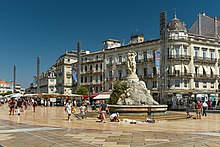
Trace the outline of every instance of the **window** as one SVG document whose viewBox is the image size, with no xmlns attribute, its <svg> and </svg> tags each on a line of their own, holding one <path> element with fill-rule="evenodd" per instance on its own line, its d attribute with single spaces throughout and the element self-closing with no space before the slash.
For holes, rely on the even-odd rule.
<svg viewBox="0 0 220 147">
<path fill-rule="evenodd" d="M 112 84 L 110 84 L 109 87 L 109 89 L 112 89 Z"/>
<path fill-rule="evenodd" d="M 83 72 L 83 66 L 81 66 L 81 72 Z"/>
<path fill-rule="evenodd" d="M 102 71 L 102 64 L 100 64 L 100 68 Z"/>
<path fill-rule="evenodd" d="M 218 59 L 220 59 L 220 51 L 218 51 Z"/>
<path fill-rule="evenodd" d="M 90 72 L 92 69 L 92 65 L 90 65 Z"/>
<path fill-rule="evenodd" d="M 184 80 L 184 87 L 187 87 L 187 80 Z"/>
<path fill-rule="evenodd" d="M 91 75 L 90 77 L 90 82 L 94 81 L 93 80 L 93 77 Z"/>
<path fill-rule="evenodd" d="M 96 76 L 96 82 L 98 82 L 98 76 Z"/>
<path fill-rule="evenodd" d="M 211 82 L 211 88 L 214 88 L 214 82 Z"/>
<path fill-rule="evenodd" d="M 187 58 L 187 48 L 188 47 L 184 46 L 184 57 Z"/>
<path fill-rule="evenodd" d="M 207 50 L 205 49 L 203 49 L 203 59 L 206 59 Z"/>
<path fill-rule="evenodd" d="M 194 55 L 196 60 L 198 58 L 198 54 L 199 50 L 198 48 L 194 48 Z"/>
<path fill-rule="evenodd" d="M 157 88 L 157 81 L 153 81 L 153 88 Z"/>
<path fill-rule="evenodd" d="M 147 52 L 144 52 L 144 61 L 147 61 Z"/>
<path fill-rule="evenodd" d="M 214 50 L 210 50 L 210 58 L 212 62 L 214 59 Z"/>
<path fill-rule="evenodd" d="M 99 57 L 98 58 L 98 54 L 96 57 L 97 61 Z"/>
<path fill-rule="evenodd" d="M 203 66 L 203 75 L 206 75 L 206 72 Z"/>
<path fill-rule="evenodd" d="M 112 78 L 112 71 L 109 71 L 109 78 Z"/>
<path fill-rule="evenodd" d="M 85 66 L 85 71 L 87 71 L 87 66 Z"/>
<path fill-rule="evenodd" d="M 195 81 L 195 87 L 198 88 L 199 88 L 199 82 L 197 81 Z"/>
<path fill-rule="evenodd" d="M 195 75 L 197 78 L 198 74 L 198 67 L 195 67 Z"/>
<path fill-rule="evenodd" d="M 87 83 L 87 77 L 85 77 L 85 83 Z"/>
<path fill-rule="evenodd" d="M 70 59 L 67 59 L 68 62 L 70 62 Z"/>
<path fill-rule="evenodd" d="M 175 80 L 175 87 L 180 87 L 180 80 Z"/>
<path fill-rule="evenodd" d="M 170 80 L 168 80 L 168 88 L 172 87 L 170 85 Z"/>
<path fill-rule="evenodd" d="M 152 53 L 153 53 L 153 62 L 155 62 L 156 58 L 156 51 L 154 49 Z"/>
<path fill-rule="evenodd" d="M 100 80 L 102 83 L 102 75 L 100 75 Z"/>
<path fill-rule="evenodd" d="M 110 57 L 109 60 L 109 64 L 112 64 L 112 57 Z"/>
<path fill-rule="evenodd" d="M 167 55 L 169 58 L 170 54 L 170 50 L 171 49 L 167 48 Z"/>
<path fill-rule="evenodd" d="M 203 82 L 203 88 L 207 88 L 207 82 Z"/>
<path fill-rule="evenodd" d="M 176 58 L 179 58 L 180 56 L 180 48 L 179 47 L 175 47 Z"/>
<path fill-rule="evenodd" d="M 138 73 L 140 72 L 138 71 L 140 70 L 136 69 L 136 75 L 140 75 Z"/>
<path fill-rule="evenodd" d="M 118 72 L 118 76 L 119 80 L 122 80 L 122 70 L 119 70 Z"/>
<path fill-rule="evenodd" d="M 122 57 L 123 56 L 119 55 L 119 60 L 118 58 L 119 61 L 117 62 L 122 63 Z"/>
<path fill-rule="evenodd" d="M 157 71 L 156 72 L 156 67 L 153 67 L 153 75 L 156 75 Z"/>
<path fill-rule="evenodd" d="M 148 70 L 149 69 L 145 68 L 144 69 L 144 77 L 147 77 L 148 75 L 147 69 Z"/>
<path fill-rule="evenodd" d="M 96 64 L 96 70 L 98 70 L 98 64 Z"/>
<path fill-rule="evenodd" d="M 81 77 L 81 83 L 83 83 L 83 77 Z"/>
</svg>

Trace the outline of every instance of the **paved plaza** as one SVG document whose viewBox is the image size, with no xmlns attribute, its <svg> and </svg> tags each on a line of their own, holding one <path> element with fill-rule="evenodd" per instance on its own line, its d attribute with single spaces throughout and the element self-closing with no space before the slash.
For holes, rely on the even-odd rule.
<svg viewBox="0 0 220 147">
<path fill-rule="evenodd" d="M 204 117 L 200 120 L 193 119 L 163 120 L 158 121 L 153 124 L 148 123 L 132 124 L 127 124 L 122 122 L 116 123 L 109 122 L 103 123 L 96 122 L 96 118 L 89 117 L 84 120 L 80 120 L 74 117 L 69 122 L 66 117 L 67 117 L 63 107 L 42 107 L 38 106 L 35 113 L 30 109 L 24 112 L 22 112 L 20 116 L 16 115 L 8 115 L 8 109 L 6 105 L 2 105 L 0 108 L 0 146 L 13 147 L 29 147 L 33 146 L 46 147 L 79 146 L 86 147 L 102 147 L 106 146 L 115 147 L 123 147 L 150 146 L 154 147 L 180 146 L 208 146 L 212 147 L 216 146 L 220 146 L 220 114 L 216 113 L 209 113 L 207 117 Z"/>
</svg>

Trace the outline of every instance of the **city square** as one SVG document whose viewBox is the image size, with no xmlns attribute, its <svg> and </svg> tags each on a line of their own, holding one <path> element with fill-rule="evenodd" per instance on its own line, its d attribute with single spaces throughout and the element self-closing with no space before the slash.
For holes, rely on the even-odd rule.
<svg viewBox="0 0 220 147">
<path fill-rule="evenodd" d="M 179 146 L 188 147 L 220 147 L 220 20 L 218 2 L 203 1 L 199 2 L 187 0 L 181 3 L 177 1 L 164 1 L 160 0 L 148 1 L 119 1 L 115 0 L 99 2 L 83 0 L 79 1 L 43 0 L 22 0 L 18 1 L 2 1 L 0 7 L 0 47 L 1 51 L 0 66 L 0 147 L 94 147 L 175 147 Z"/>
<path fill-rule="evenodd" d="M 44 107 L 38 106 L 35 113 L 31 109 L 21 113 L 21 115 L 8 115 L 8 109 L 7 105 L 2 105 L 0 108 L 0 113 L 1 117 L 0 122 L 0 145 L 8 147 L 14 146 L 18 146 L 20 147 L 25 146 L 29 147 L 34 146 L 44 147 L 49 146 L 81 146 L 101 146 L 127 147 L 138 146 L 159 146 L 163 147 L 170 146 L 199 146 L 208 146 L 212 147 L 216 146 L 220 146 L 220 121 L 218 113 L 208 113 L 208 116 L 203 116 L 202 119 L 187 119 L 185 118 L 169 120 L 156 120 L 156 123 L 147 123 L 131 124 L 123 123 L 123 121 L 117 122 L 110 122 L 109 120 L 105 123 L 96 122 L 98 118 L 92 117 L 88 117 L 84 120 L 72 116 L 70 121 L 67 120 L 67 116 L 63 107 Z M 185 112 L 176 112 L 185 115 Z M 195 115 L 195 111 L 190 113 Z"/>
</svg>

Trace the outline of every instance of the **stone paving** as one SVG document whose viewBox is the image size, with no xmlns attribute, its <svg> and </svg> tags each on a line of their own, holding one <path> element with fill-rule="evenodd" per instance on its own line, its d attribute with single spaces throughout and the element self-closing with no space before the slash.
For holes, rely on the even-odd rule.
<svg viewBox="0 0 220 147">
<path fill-rule="evenodd" d="M 208 116 L 198 120 L 190 119 L 186 119 L 167 121 L 166 120 L 157 122 L 153 124 L 145 123 L 137 124 L 113 123 L 109 122 L 103 123 L 98 123 L 95 118 L 87 118 L 84 120 L 79 120 L 72 116 L 71 121 L 67 121 L 66 117 L 67 117 L 62 107 L 40 107 L 38 106 L 35 114 L 31 109 L 21 113 L 21 116 L 15 115 L 8 115 L 8 109 L 6 105 L 0 106 L 0 146 L 13 147 L 39 147 L 61 147 L 66 146 L 93 147 L 139 147 L 146 146 L 153 147 L 182 146 L 187 147 L 196 146 L 200 147 L 205 146 L 215 147 L 216 146 L 220 146 L 220 114 L 208 114 Z"/>
</svg>

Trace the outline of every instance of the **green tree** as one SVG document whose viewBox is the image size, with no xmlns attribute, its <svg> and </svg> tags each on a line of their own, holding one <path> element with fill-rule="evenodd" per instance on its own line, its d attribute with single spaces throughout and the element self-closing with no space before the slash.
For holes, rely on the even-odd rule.
<svg viewBox="0 0 220 147">
<path fill-rule="evenodd" d="M 124 81 L 120 82 L 122 81 L 118 81 L 114 83 L 113 86 L 114 89 L 110 97 L 109 103 L 115 105 L 113 104 L 117 104 L 118 100 L 122 94 L 125 94 L 127 89 L 129 88 L 127 84 L 128 83 Z"/>
<path fill-rule="evenodd" d="M 88 89 L 85 87 L 81 86 L 77 89 L 76 93 L 80 95 L 83 95 L 88 94 Z"/>
</svg>

